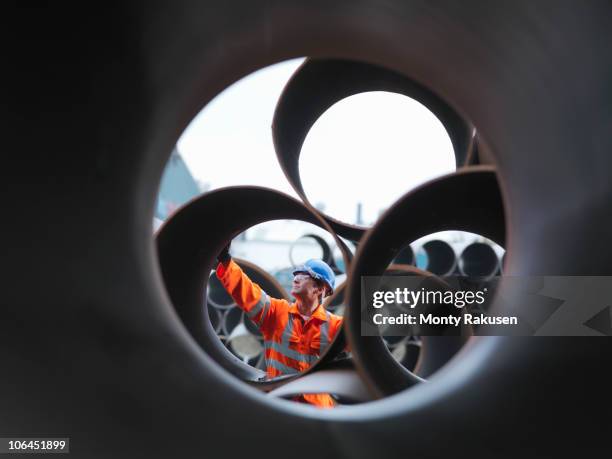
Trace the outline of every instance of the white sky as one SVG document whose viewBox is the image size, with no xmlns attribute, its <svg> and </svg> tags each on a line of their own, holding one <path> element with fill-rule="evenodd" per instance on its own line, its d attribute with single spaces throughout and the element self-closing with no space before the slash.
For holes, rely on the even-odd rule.
<svg viewBox="0 0 612 459">
<path fill-rule="evenodd" d="M 347 222 L 355 223 L 357 202 L 362 202 L 364 222 L 371 224 L 385 208 L 407 191 L 426 180 L 455 170 L 452 144 L 439 120 L 418 102 L 401 95 L 377 92 L 353 96 L 334 105 L 316 122 L 305 141 L 300 160 L 301 181 L 312 203 L 324 205 L 326 213 Z M 274 109 L 283 87 L 302 60 L 296 59 L 265 68 L 239 81 L 221 93 L 202 110 L 185 131 L 177 143 L 178 149 L 195 178 L 215 188 L 233 185 L 259 185 L 277 189 L 296 196 L 278 165 L 272 141 L 271 128 Z"/>
</svg>

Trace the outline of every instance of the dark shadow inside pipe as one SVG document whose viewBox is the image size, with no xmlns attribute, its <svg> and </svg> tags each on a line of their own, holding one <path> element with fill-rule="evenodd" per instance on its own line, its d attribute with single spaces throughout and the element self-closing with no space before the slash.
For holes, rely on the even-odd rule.
<svg viewBox="0 0 612 459">
<path fill-rule="evenodd" d="M 435 274 L 441 276 L 449 275 L 454 271 L 456 264 L 456 255 L 452 247 L 447 243 L 441 240 L 433 240 L 423 244 L 423 249 L 426 253 L 428 262 L 426 269 Z"/>
<path fill-rule="evenodd" d="M 500 263 L 496 253 L 492 246 L 488 244 L 480 242 L 476 242 L 467 246 L 460 255 L 459 266 L 461 273 L 466 276 L 488 278 L 496 275 L 499 271 Z"/>
</svg>

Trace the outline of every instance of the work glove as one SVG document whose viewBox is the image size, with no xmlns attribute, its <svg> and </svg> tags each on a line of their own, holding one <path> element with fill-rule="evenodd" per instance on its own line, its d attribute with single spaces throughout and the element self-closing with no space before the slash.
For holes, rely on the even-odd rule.
<svg viewBox="0 0 612 459">
<path fill-rule="evenodd" d="M 217 261 L 225 266 L 230 262 L 232 258 L 230 252 L 229 252 L 231 244 L 231 240 L 222 250 L 217 256 Z"/>
</svg>

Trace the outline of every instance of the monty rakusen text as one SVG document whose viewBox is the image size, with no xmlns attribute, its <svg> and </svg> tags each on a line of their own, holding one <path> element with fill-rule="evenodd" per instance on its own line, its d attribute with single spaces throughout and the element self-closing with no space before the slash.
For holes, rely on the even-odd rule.
<svg viewBox="0 0 612 459">
<path fill-rule="evenodd" d="M 465 312 L 459 315 L 454 314 L 440 315 L 429 313 L 419 313 L 415 309 L 421 305 L 452 305 L 460 310 L 466 306 L 482 305 L 486 298 L 487 288 L 475 291 L 433 291 L 424 289 L 414 290 L 406 288 L 397 288 L 393 290 L 377 290 L 372 293 L 372 308 L 378 309 L 392 305 L 396 309 L 410 309 L 410 313 L 399 313 L 392 315 L 387 315 L 380 313 L 375 313 L 372 317 L 374 325 L 426 325 L 430 326 L 447 325 L 458 327 L 462 324 L 469 325 L 518 325 L 518 318 L 514 316 L 488 316 L 484 314 L 474 314 Z"/>
</svg>

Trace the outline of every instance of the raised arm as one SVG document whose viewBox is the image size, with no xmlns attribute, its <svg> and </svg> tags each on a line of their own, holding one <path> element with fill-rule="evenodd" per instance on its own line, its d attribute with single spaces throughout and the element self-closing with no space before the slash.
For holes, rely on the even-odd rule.
<svg viewBox="0 0 612 459">
<path fill-rule="evenodd" d="M 250 280 L 237 263 L 230 258 L 228 261 L 219 263 L 216 274 L 222 285 L 231 296 L 239 307 L 244 310 L 248 318 L 252 320 L 265 335 L 270 328 L 275 307 L 274 302 L 260 286 Z"/>
</svg>

